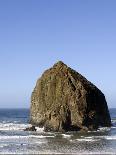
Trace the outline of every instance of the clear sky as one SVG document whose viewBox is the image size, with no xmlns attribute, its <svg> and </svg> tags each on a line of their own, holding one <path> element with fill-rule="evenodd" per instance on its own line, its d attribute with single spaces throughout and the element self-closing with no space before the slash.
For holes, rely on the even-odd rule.
<svg viewBox="0 0 116 155">
<path fill-rule="evenodd" d="M 13 108 L 30 107 L 30 99 L 31 93 L 35 85 L 36 81 L 41 75 L 44 70 L 52 66 L 56 61 L 61 60 L 65 63 L 79 72 L 101 89 L 105 95 L 108 102 L 109 107 L 116 107 L 116 69 L 116 0 L 0 0 L 0 108 Z"/>
</svg>

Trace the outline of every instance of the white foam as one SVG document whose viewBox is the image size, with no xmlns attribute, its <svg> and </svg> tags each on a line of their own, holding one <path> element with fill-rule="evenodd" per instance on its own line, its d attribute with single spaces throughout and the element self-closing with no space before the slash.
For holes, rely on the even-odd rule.
<svg viewBox="0 0 116 155">
<path fill-rule="evenodd" d="M 77 141 L 82 142 L 90 142 L 99 141 L 100 139 L 95 137 L 95 136 L 86 137 L 84 136 L 80 136 L 82 137 L 76 139 L 72 139 L 69 141 L 73 142 Z"/>
<path fill-rule="evenodd" d="M 116 135 L 112 136 L 104 136 L 105 139 L 110 140 L 116 140 Z"/>
<path fill-rule="evenodd" d="M 21 139 L 34 138 L 42 139 L 45 138 L 53 138 L 55 136 L 51 135 L 29 135 L 27 136 L 0 136 L 0 140 L 9 139 Z"/>
<path fill-rule="evenodd" d="M 90 137 L 84 137 L 87 139 L 93 139 L 95 137 L 92 136 Z"/>
<path fill-rule="evenodd" d="M 25 130 L 23 129 L 27 128 L 32 126 L 29 124 L 21 124 L 9 123 L 3 124 L 5 123 L 0 123 L 0 130 L 4 131 L 13 130 Z"/>
<path fill-rule="evenodd" d="M 116 123 L 116 119 L 114 119 L 110 121 L 113 123 Z"/>
<path fill-rule="evenodd" d="M 80 141 L 91 142 L 98 141 L 98 139 L 93 139 L 85 138 L 81 139 L 83 138 L 79 139 L 75 139 L 78 141 Z"/>
<path fill-rule="evenodd" d="M 39 132 L 44 132 L 44 126 L 43 128 L 35 127 L 38 133 Z"/>
<path fill-rule="evenodd" d="M 0 123 L 0 131 L 9 131 L 14 130 L 12 131 L 16 130 L 15 131 L 19 130 L 23 130 L 32 126 L 31 124 L 25 124 L 15 123 L 17 122 L 13 123 L 6 123 L 5 121 L 2 123 Z M 44 132 L 44 128 L 42 128 L 36 127 L 38 133 L 39 132 Z"/>
<path fill-rule="evenodd" d="M 110 140 L 116 140 L 116 135 L 111 135 L 113 136 L 94 136 L 82 138 L 84 140 L 90 140 L 91 139 L 96 141 L 99 140 L 103 139 Z M 83 137 L 82 135 L 81 137 Z"/>
<path fill-rule="evenodd" d="M 9 145 L 7 144 L 0 144 L 0 148 L 7 147 Z"/>
<path fill-rule="evenodd" d="M 98 127 L 100 128 L 96 131 L 101 131 L 99 132 L 104 131 L 102 132 L 106 131 L 110 131 L 112 129 L 109 127 Z"/>
<path fill-rule="evenodd" d="M 85 137 L 87 136 L 80 136 L 82 137 L 72 140 L 69 141 L 74 141 L 87 142 L 92 142 L 101 140 L 99 136 L 91 136 Z"/>
<path fill-rule="evenodd" d="M 112 127 L 99 127 L 98 130 L 94 131 L 88 131 L 88 133 L 91 133 L 96 132 L 94 133 L 98 132 L 101 132 L 110 131 Z"/>
<path fill-rule="evenodd" d="M 54 135 L 30 135 L 27 137 L 32 138 L 40 138 L 38 139 L 47 138 L 54 138 Z"/>
<path fill-rule="evenodd" d="M 64 134 L 61 135 L 65 138 L 69 138 L 73 135 Z"/>
<path fill-rule="evenodd" d="M 38 154 L 49 155 L 47 154 L 54 155 L 52 154 L 57 155 L 62 155 L 60 154 L 64 155 L 62 154 L 67 155 L 72 155 L 77 154 L 77 153 L 69 153 L 59 152 L 61 153 L 57 152 L 53 152 L 55 151 L 51 152 L 47 150 L 46 152 L 44 151 L 38 151 L 40 152 L 36 151 L 29 151 L 25 152 L 27 151 L 19 152 L 15 151 L 17 152 L 9 152 L 3 151 L 5 152 L 0 152 L 0 154 L 3 154 L 1 155 L 6 154 L 12 154 L 10 155 L 15 154 L 23 154 L 21 155 L 28 154 L 26 155 L 31 154 Z M 111 155 L 109 154 L 115 155 L 116 153 L 114 152 L 108 152 L 104 151 L 102 152 L 78 152 L 78 154 L 79 155 L 90 155 L 88 154 L 93 155 L 93 154 L 96 155 L 101 155 L 99 154 L 104 155 L 104 154 Z"/>
<path fill-rule="evenodd" d="M 116 129 L 116 126 L 113 126 L 110 128 L 115 129 Z"/>
</svg>

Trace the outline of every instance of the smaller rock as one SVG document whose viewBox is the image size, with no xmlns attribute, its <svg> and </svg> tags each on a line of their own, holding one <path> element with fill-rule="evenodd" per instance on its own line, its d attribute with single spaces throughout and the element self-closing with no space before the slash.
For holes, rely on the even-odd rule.
<svg viewBox="0 0 116 155">
<path fill-rule="evenodd" d="M 85 133 L 89 131 L 87 127 L 82 127 L 79 132 L 81 133 Z"/>
<path fill-rule="evenodd" d="M 34 127 L 36 126 L 33 126 L 29 127 L 23 130 L 26 131 L 34 131 L 38 130 Z"/>
</svg>

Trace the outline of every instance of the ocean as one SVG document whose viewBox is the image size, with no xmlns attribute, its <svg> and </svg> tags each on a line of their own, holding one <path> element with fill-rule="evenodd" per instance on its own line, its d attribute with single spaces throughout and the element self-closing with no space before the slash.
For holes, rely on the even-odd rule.
<svg viewBox="0 0 116 155">
<path fill-rule="evenodd" d="M 29 110 L 27 109 L 0 109 L 0 154 L 116 154 L 116 109 L 110 109 L 110 112 L 113 126 L 110 128 L 101 128 L 100 127 L 98 131 L 83 133 L 76 132 L 58 133 L 48 132 L 44 132 L 43 128 L 37 128 L 37 131 L 35 132 L 24 131 L 25 128 L 30 126 L 30 124 L 28 124 L 29 114 Z"/>
</svg>

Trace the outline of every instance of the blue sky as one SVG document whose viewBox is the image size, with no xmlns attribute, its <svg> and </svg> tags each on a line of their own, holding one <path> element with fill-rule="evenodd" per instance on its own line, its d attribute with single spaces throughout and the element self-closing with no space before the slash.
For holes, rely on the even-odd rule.
<svg viewBox="0 0 116 155">
<path fill-rule="evenodd" d="M 41 75 L 44 70 L 52 66 L 56 61 L 61 60 L 82 74 L 101 89 L 105 95 L 108 102 L 109 107 L 116 107 L 116 84 L 115 86 L 116 78 L 116 73 L 115 69 L 116 65 L 116 0 L 9 0 L 0 0 L 0 108 L 13 108 L 30 107 L 30 99 L 31 93 L 35 85 L 36 81 Z"/>
</svg>

